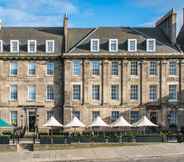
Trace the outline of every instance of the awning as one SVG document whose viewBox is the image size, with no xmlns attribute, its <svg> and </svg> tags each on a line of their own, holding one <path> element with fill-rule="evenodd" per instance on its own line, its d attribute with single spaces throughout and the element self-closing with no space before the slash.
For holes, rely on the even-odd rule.
<svg viewBox="0 0 184 162">
<path fill-rule="evenodd" d="M 62 127 L 64 126 L 60 123 L 52 116 L 43 126 L 46 127 Z"/>
<path fill-rule="evenodd" d="M 116 121 L 111 124 L 112 127 L 132 127 L 132 125 L 125 120 L 123 116 L 120 116 Z"/>
<path fill-rule="evenodd" d="M 90 127 L 108 127 L 109 125 L 102 120 L 100 116 L 98 116 L 92 123 L 92 124 L 88 126 Z"/>
<path fill-rule="evenodd" d="M 143 116 L 139 121 L 133 124 L 134 127 L 157 127 L 159 126 L 153 123 L 145 116 Z"/>
<path fill-rule="evenodd" d="M 0 128 L 13 128 L 13 126 L 11 125 L 6 121 L 2 119 L 0 119 Z"/>
<path fill-rule="evenodd" d="M 66 128 L 74 128 L 81 127 L 85 127 L 85 125 L 76 117 L 74 117 L 69 123 L 64 126 Z"/>
</svg>

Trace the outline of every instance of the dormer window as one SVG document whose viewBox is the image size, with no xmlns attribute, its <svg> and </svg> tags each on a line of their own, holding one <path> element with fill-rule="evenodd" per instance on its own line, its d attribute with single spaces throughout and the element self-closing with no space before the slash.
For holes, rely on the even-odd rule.
<svg viewBox="0 0 184 162">
<path fill-rule="evenodd" d="M 91 39 L 90 48 L 91 52 L 99 52 L 99 39 Z"/>
<path fill-rule="evenodd" d="M 13 53 L 18 53 L 19 51 L 19 40 L 11 40 L 10 43 L 10 52 Z"/>
<path fill-rule="evenodd" d="M 154 39 L 147 39 L 146 44 L 146 48 L 147 52 L 155 52 L 156 50 L 156 40 Z"/>
<path fill-rule="evenodd" d="M 46 40 L 46 53 L 54 53 L 55 51 L 55 41 L 53 40 Z"/>
<path fill-rule="evenodd" d="M 4 52 L 3 51 L 3 40 L 0 40 L 0 53 Z"/>
<path fill-rule="evenodd" d="M 136 52 L 137 50 L 137 40 L 135 39 L 128 39 L 128 51 L 131 52 Z"/>
<path fill-rule="evenodd" d="M 118 50 L 118 40 L 116 39 L 110 39 L 109 42 L 109 52 L 117 52 Z"/>
<path fill-rule="evenodd" d="M 37 44 L 36 40 L 28 40 L 28 53 L 36 53 L 37 51 Z"/>
</svg>

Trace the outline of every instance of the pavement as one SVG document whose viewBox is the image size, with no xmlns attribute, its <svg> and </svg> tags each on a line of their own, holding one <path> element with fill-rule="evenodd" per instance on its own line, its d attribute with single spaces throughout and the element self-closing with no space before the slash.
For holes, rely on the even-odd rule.
<svg viewBox="0 0 184 162">
<path fill-rule="evenodd" d="M 0 162 L 57 162 L 112 162 L 124 162 L 131 161 L 147 162 L 149 159 L 149 162 L 175 162 L 175 161 L 179 162 L 183 162 L 184 160 L 184 144 L 172 143 L 161 143 L 159 144 L 149 144 L 133 146 L 125 146 L 107 147 L 85 148 L 72 149 L 60 150 L 45 151 L 23 152 L 18 152 L 0 153 Z"/>
</svg>

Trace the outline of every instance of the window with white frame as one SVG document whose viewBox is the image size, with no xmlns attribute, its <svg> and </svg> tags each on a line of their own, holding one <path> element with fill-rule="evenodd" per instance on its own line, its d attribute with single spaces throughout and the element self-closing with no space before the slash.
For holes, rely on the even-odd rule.
<svg viewBox="0 0 184 162">
<path fill-rule="evenodd" d="M 119 117 L 120 116 L 120 112 L 118 111 L 112 111 L 111 114 L 111 120 L 112 122 L 116 121 Z"/>
<path fill-rule="evenodd" d="M 28 40 L 28 53 L 36 53 L 37 51 L 37 41 L 35 40 Z"/>
<path fill-rule="evenodd" d="M 11 62 L 10 65 L 9 75 L 12 76 L 16 76 L 18 72 L 18 64 L 15 62 Z"/>
<path fill-rule="evenodd" d="M 116 76 L 119 75 L 119 63 L 117 61 L 113 61 L 111 65 L 111 74 Z"/>
<path fill-rule="evenodd" d="M 100 48 L 99 47 L 99 39 L 91 39 L 90 46 L 90 51 L 93 52 L 99 52 Z"/>
<path fill-rule="evenodd" d="M 10 40 L 10 52 L 13 53 L 18 53 L 19 51 L 19 40 Z"/>
<path fill-rule="evenodd" d="M 73 117 L 77 117 L 80 121 L 80 111 L 73 111 Z"/>
<path fill-rule="evenodd" d="M 169 64 L 169 75 L 177 75 L 177 62 L 175 61 L 170 61 Z"/>
<path fill-rule="evenodd" d="M 147 53 L 148 52 L 155 52 L 156 50 L 156 39 L 147 39 L 146 44 Z"/>
<path fill-rule="evenodd" d="M 111 99 L 114 100 L 119 100 L 119 85 L 111 85 Z"/>
<path fill-rule="evenodd" d="M 30 86 L 28 86 L 28 97 L 27 97 L 29 101 L 35 101 L 36 99 L 36 86 L 34 85 Z"/>
<path fill-rule="evenodd" d="M 170 111 L 168 115 L 168 120 L 169 126 L 171 126 L 176 125 L 177 121 L 176 123 L 176 112 L 174 111 Z"/>
<path fill-rule="evenodd" d="M 139 112 L 137 111 L 131 111 L 131 123 L 134 123 L 138 121 L 139 119 Z"/>
<path fill-rule="evenodd" d="M 73 67 L 73 75 L 75 75 L 80 76 L 81 72 L 81 64 L 80 60 L 74 60 L 72 61 Z"/>
<path fill-rule="evenodd" d="M 176 101 L 177 99 L 177 85 L 173 84 L 170 84 L 169 87 L 169 101 Z"/>
<path fill-rule="evenodd" d="M 131 61 L 130 64 L 130 75 L 138 75 L 138 62 L 136 61 Z"/>
<path fill-rule="evenodd" d="M 93 111 L 92 114 L 92 121 L 94 121 L 99 115 L 100 117 L 100 112 L 98 111 Z"/>
<path fill-rule="evenodd" d="M 12 101 L 16 101 L 17 99 L 17 85 L 11 85 L 10 88 L 10 94 L 9 99 Z"/>
<path fill-rule="evenodd" d="M 17 116 L 18 118 L 17 111 L 12 111 L 10 112 L 11 114 L 10 113 L 11 121 L 10 123 L 12 124 L 10 125 L 17 126 L 18 121 Z"/>
<path fill-rule="evenodd" d="M 149 66 L 149 75 L 157 75 L 157 62 L 155 61 L 150 61 Z"/>
<path fill-rule="evenodd" d="M 73 100 L 80 100 L 81 98 L 81 85 L 79 84 L 73 84 Z"/>
<path fill-rule="evenodd" d="M 53 101 L 54 99 L 54 86 L 52 85 L 47 85 L 46 94 L 46 100 L 49 101 Z"/>
<path fill-rule="evenodd" d="M 109 51 L 112 52 L 118 52 L 118 39 L 110 39 L 109 42 Z"/>
<path fill-rule="evenodd" d="M 53 40 L 46 40 L 46 53 L 54 53 L 55 51 L 55 41 Z"/>
<path fill-rule="evenodd" d="M 149 100 L 152 101 L 156 101 L 157 99 L 157 85 L 150 85 L 149 88 Z"/>
<path fill-rule="evenodd" d="M 36 73 L 36 64 L 34 63 L 29 63 L 28 66 L 28 75 L 35 75 Z"/>
<path fill-rule="evenodd" d="M 3 51 L 3 40 L 0 40 L 0 53 L 4 52 Z"/>
<path fill-rule="evenodd" d="M 100 100 L 100 85 L 92 85 L 92 99 L 95 100 Z"/>
<path fill-rule="evenodd" d="M 52 63 L 48 62 L 47 65 L 47 75 L 54 75 L 54 63 Z"/>
<path fill-rule="evenodd" d="M 130 99 L 133 100 L 138 100 L 138 85 L 131 85 L 130 90 Z"/>
<path fill-rule="evenodd" d="M 92 71 L 92 75 L 99 75 L 100 73 L 100 61 L 91 61 Z"/>
<path fill-rule="evenodd" d="M 137 40 L 135 39 L 128 39 L 128 51 L 131 52 L 136 52 L 137 50 Z"/>
</svg>

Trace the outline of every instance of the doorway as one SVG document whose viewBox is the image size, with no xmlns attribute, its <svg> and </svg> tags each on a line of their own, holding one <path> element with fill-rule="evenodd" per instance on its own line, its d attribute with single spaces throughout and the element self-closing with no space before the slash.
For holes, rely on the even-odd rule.
<svg viewBox="0 0 184 162">
<path fill-rule="evenodd" d="M 155 124 L 159 123 L 158 122 L 157 116 L 157 112 L 151 112 L 150 114 L 150 118 L 151 122 L 153 122 Z"/>
<path fill-rule="evenodd" d="M 35 132 L 36 116 L 36 113 L 34 112 L 29 112 L 29 132 Z"/>
</svg>

